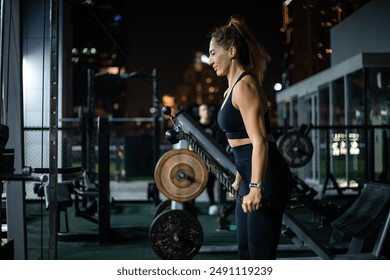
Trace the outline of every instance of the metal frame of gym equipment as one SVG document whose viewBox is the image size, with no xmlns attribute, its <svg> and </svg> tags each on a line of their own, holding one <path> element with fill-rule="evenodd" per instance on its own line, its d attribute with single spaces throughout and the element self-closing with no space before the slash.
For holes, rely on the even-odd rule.
<svg viewBox="0 0 390 280">
<path fill-rule="evenodd" d="M 209 151 L 212 157 L 217 163 L 221 164 L 220 168 L 226 172 L 224 173 L 233 176 L 236 172 L 236 168 L 234 164 L 229 157 L 229 156 L 217 143 L 212 137 L 203 131 L 200 125 L 184 111 L 180 111 L 176 114 L 176 118 L 180 121 L 187 132 L 191 131 L 191 135 L 200 143 L 201 143 L 207 151 Z M 218 215 L 219 230 L 227 230 L 229 222 L 228 217 L 234 210 L 235 200 L 231 201 L 226 199 L 226 191 L 221 187 L 219 191 L 219 203 L 222 208 Z M 218 183 L 220 182 L 217 177 Z"/>
<path fill-rule="evenodd" d="M 48 259 L 57 259 L 57 232 L 59 228 L 58 192 L 58 176 L 59 172 L 58 163 L 58 106 L 59 64 L 59 58 L 58 54 L 59 50 L 59 16 L 60 4 L 58 0 L 49 0 L 49 17 L 50 21 L 49 25 L 50 43 L 50 76 L 49 117 L 50 118 L 49 123 L 49 168 L 40 171 L 46 171 L 49 178 L 47 188 L 48 204 L 49 236 L 49 246 Z"/>
<path fill-rule="evenodd" d="M 7 143 L 8 139 L 8 126 L 0 125 L 0 185 L 0 194 L 2 194 L 4 189 L 4 185 L 8 182 L 15 181 L 24 182 L 28 181 L 37 182 L 43 184 L 48 181 L 48 177 L 45 175 L 36 175 L 29 172 L 25 172 L 25 170 L 20 174 L 14 174 L 14 149 L 3 149 Z M 3 225 L 2 208 L 6 209 L 7 217 L 7 222 L 4 226 L 4 232 L 8 232 L 8 219 L 13 216 L 8 212 L 13 210 L 8 207 L 9 202 L 6 196 L 5 202 L 1 196 L 0 213 L 0 223 L 1 227 L 0 232 L 0 238 L 1 242 L 0 251 L 0 260 L 3 259 Z M 14 248 L 11 249 L 14 250 Z M 11 255 L 14 256 L 14 254 Z"/>
<path fill-rule="evenodd" d="M 156 93 L 158 89 L 157 77 L 157 71 L 154 69 L 151 74 L 136 72 L 125 74 L 114 75 L 106 73 L 97 73 L 96 75 L 92 69 L 88 69 L 88 112 L 87 121 L 83 115 L 79 116 L 82 139 L 82 165 L 83 173 L 81 177 L 80 184 L 73 184 L 72 190 L 74 197 L 75 215 L 97 224 L 98 228 L 97 238 L 99 243 L 107 243 L 111 241 L 110 210 L 110 182 L 109 173 L 110 153 L 109 149 L 110 141 L 110 122 L 108 118 L 99 116 L 96 127 L 95 124 L 94 108 L 95 100 L 94 87 L 96 78 L 111 79 L 117 79 L 152 78 L 153 89 Z M 153 119 L 155 134 L 153 145 L 153 151 L 154 161 L 157 161 L 159 156 L 159 141 L 160 129 L 158 125 L 160 117 L 156 107 L 159 104 L 154 95 L 153 100 L 153 106 L 150 111 L 154 115 Z M 97 218 L 94 211 L 91 213 L 80 209 L 80 204 L 84 204 L 84 199 L 97 199 Z M 71 233 L 67 232 L 59 232 L 59 238 L 63 241 L 69 241 L 80 240 L 82 233 Z M 98 164 L 99 168 L 98 177 L 98 184 L 95 183 L 95 175 L 93 170 L 96 162 L 95 157 L 95 132 L 97 128 L 98 156 Z M 159 193 L 153 190 L 153 199 L 155 200 Z M 92 239 L 89 235 L 87 239 Z"/>
<path fill-rule="evenodd" d="M 10 132 L 9 142 L 14 150 L 14 160 L 16 172 L 21 173 L 23 156 L 23 136 L 21 110 L 22 83 L 21 62 L 20 58 L 21 50 L 21 43 L 19 33 L 21 23 L 19 19 L 19 10 L 20 5 L 19 1 L 1 0 L 0 16 L 0 35 L 1 33 L 0 46 L 0 123 L 7 125 L 12 124 L 13 129 Z M 6 203 L 7 223 L 7 237 L 13 240 L 15 259 L 27 259 L 27 242 L 25 216 L 25 190 L 23 180 L 9 180 L 1 184 L 6 186 L 6 195 L 5 199 Z"/>
<path fill-rule="evenodd" d="M 170 172 L 169 178 L 159 180 L 155 179 L 161 192 L 166 194 L 171 201 L 167 201 L 170 205 L 165 203 L 162 207 L 157 207 L 158 210 L 163 207 L 167 208 L 171 205 L 171 209 L 164 211 L 164 209 L 154 218 L 149 233 L 149 238 L 153 249 L 157 255 L 164 259 L 190 259 L 202 249 L 203 237 L 203 231 L 201 226 L 194 213 L 186 207 L 196 195 L 203 191 L 203 186 L 206 185 L 208 172 L 212 172 L 216 177 L 218 181 L 242 203 L 242 200 L 238 194 L 231 186 L 229 178 L 224 175 L 229 174 L 223 163 L 230 164 L 230 168 L 236 168 L 230 161 L 224 159 L 227 157 L 221 150 L 215 151 L 219 155 L 215 155 L 216 161 L 208 153 L 190 134 L 185 133 L 181 130 L 182 124 L 174 117 L 170 116 L 171 111 L 169 107 L 164 107 L 162 111 L 165 115 L 169 115 L 174 124 L 175 129 L 169 129 L 165 134 L 167 140 L 176 148 L 164 154 L 156 165 L 155 173 L 155 177 Z M 187 192 L 175 191 L 170 192 L 165 184 L 174 185 L 173 180 L 177 183 L 190 184 L 193 188 L 188 195 L 188 200 L 186 197 Z M 194 133 L 201 132 L 203 136 L 208 137 L 208 142 L 211 138 L 199 126 L 191 132 Z M 202 175 L 196 175 L 192 172 L 198 172 L 203 169 Z M 218 147 L 212 143 L 216 150 Z M 186 120 L 191 121 L 188 116 Z M 185 128 L 192 129 L 189 126 Z"/>
<path fill-rule="evenodd" d="M 373 218 L 372 216 L 378 217 L 381 211 L 388 211 L 389 197 L 390 186 L 382 190 L 374 182 L 370 182 L 364 191 L 364 195 L 353 199 L 341 206 L 336 206 L 329 202 L 318 200 L 314 200 L 318 193 L 297 176 L 293 173 L 293 178 L 295 183 L 294 196 L 313 212 L 317 221 L 319 221 L 321 227 L 325 225 L 332 225 L 333 231 L 330 242 L 335 242 L 338 235 L 344 236 L 347 232 L 352 238 L 349 243 L 344 243 L 344 248 L 338 245 L 337 249 L 347 251 L 346 254 L 339 255 L 335 254 L 331 248 L 332 244 L 323 244 L 293 216 L 293 209 L 286 211 L 283 220 L 285 229 L 287 229 L 293 237 L 292 240 L 300 248 L 304 247 L 314 252 L 322 259 L 352 259 L 381 258 L 381 251 L 387 234 L 389 215 L 383 217 L 382 226 L 378 235 L 374 248 L 371 253 L 364 253 L 362 252 L 366 237 L 368 237 L 368 228 L 364 229 L 358 228 L 361 232 L 357 232 L 355 224 L 363 224 L 365 220 Z M 294 139 L 295 144 L 285 151 L 292 154 L 288 156 L 294 157 L 294 151 L 300 152 L 295 155 L 306 154 L 308 150 L 313 150 L 308 148 L 307 144 L 311 144 L 311 139 L 303 135 L 302 143 L 298 145 Z M 323 192 L 324 193 L 329 179 L 335 180 L 329 169 L 329 154 L 327 160 L 327 177 L 325 181 Z M 343 195 L 336 182 L 333 182 L 339 196 Z M 293 130 L 283 136 L 283 138 L 296 134 Z M 380 226 L 377 223 L 374 228 L 371 224 L 370 233 Z M 306 161 L 294 167 L 300 167 L 306 164 Z M 373 192 L 372 187 L 378 192 L 382 192 L 383 195 Z M 329 138 L 328 136 L 327 146 L 329 149 Z M 291 140 L 283 139 L 287 143 Z M 283 147 L 278 147 L 283 151 Z M 387 202 L 382 200 L 387 198 Z M 375 203 L 371 202 L 376 199 Z M 368 208 L 368 204 L 372 208 Z M 362 234 L 363 230 L 365 235 Z"/>
<path fill-rule="evenodd" d="M 49 215 L 51 218 L 49 222 L 50 233 L 49 238 L 49 258 L 55 259 L 57 246 L 56 244 L 55 229 L 57 225 L 56 212 L 57 214 L 56 204 L 57 174 L 57 163 L 58 117 L 58 17 L 58 0 L 51 0 L 49 9 L 50 25 L 50 95 L 50 129 L 49 133 L 50 143 L 49 159 L 50 163 L 49 172 L 49 184 L 50 196 L 49 200 L 53 206 L 49 210 Z M 9 231 L 15 239 L 15 259 L 25 259 L 27 255 L 27 242 L 25 236 L 26 232 L 25 223 L 25 200 L 24 181 L 31 181 L 42 182 L 47 180 L 46 175 L 37 176 L 27 172 L 20 174 L 8 174 L 1 177 L 10 183 L 11 188 L 7 188 L 7 220 L 10 224 L 8 227 Z M 1 106 L 11 104 L 10 108 L 16 112 L 16 114 L 20 114 L 21 110 L 19 104 L 21 100 L 15 100 L 21 91 L 19 82 L 14 79 L 12 86 L 8 85 L 6 87 L 12 94 L 12 98 L 7 98 L 10 96 L 1 95 Z M 15 152 L 15 164 L 18 170 L 22 164 L 20 155 L 23 145 L 21 144 L 23 137 L 20 137 L 22 132 L 17 125 L 13 131 L 12 135 L 18 135 L 15 140 L 13 136 L 12 142 L 17 144 Z M 4 15 L 11 16 L 11 13 L 4 13 L 4 7 L 9 12 L 9 5 L 2 4 L 10 4 L 2 1 L 1 14 L 1 22 L 3 23 Z M 12 2 L 13 12 L 19 13 L 19 2 Z M 16 117 L 14 112 L 10 118 L 14 117 L 11 121 L 20 122 L 20 116 Z M 21 71 L 19 65 L 12 65 L 15 71 Z M 19 181 L 21 185 L 12 186 L 12 181 Z M 15 46 L 15 50 L 18 51 L 18 40 Z M 19 26 L 14 27 L 16 20 L 12 26 L 17 29 Z M 7 111 L 2 109 L 2 114 Z M 12 50 L 8 49 L 8 55 Z M 3 71 L 0 78 L 3 79 Z M 10 65 L 10 60 L 6 62 Z M 1 85 L 4 86 L 2 79 Z M 7 32 L 15 33 L 9 30 Z M 3 70 L 3 62 L 1 68 Z"/>
<path fill-rule="evenodd" d="M 59 228 L 58 211 L 58 112 L 58 64 L 59 56 L 58 58 L 59 26 L 58 18 L 59 14 L 59 0 L 50 0 L 50 51 L 51 55 L 50 64 L 50 122 L 49 136 L 50 138 L 49 147 L 49 222 L 49 250 L 48 259 L 57 259 L 57 229 Z"/>
<path fill-rule="evenodd" d="M 160 138 L 161 128 L 163 125 L 163 120 L 159 112 L 159 107 L 160 103 L 158 99 L 158 73 L 156 69 L 153 69 L 151 73 L 145 73 L 136 71 L 124 74 L 119 74 L 115 75 L 107 73 L 95 73 L 92 69 L 88 69 L 88 110 L 87 121 L 80 123 L 82 134 L 82 146 L 88 148 L 82 150 L 82 167 L 86 170 L 92 181 L 94 181 L 95 174 L 92 173 L 95 166 L 95 152 L 94 148 L 95 142 L 95 97 L 95 79 L 120 79 L 124 80 L 131 79 L 140 79 L 143 81 L 150 78 L 152 82 L 152 91 L 156 94 L 153 94 L 152 105 L 150 112 L 152 115 L 154 132 L 153 143 L 153 166 L 156 164 L 160 156 Z M 159 195 L 157 187 L 153 187 L 150 195 L 157 205 L 159 202 Z"/>
<path fill-rule="evenodd" d="M 48 207 L 49 237 L 48 241 L 49 245 L 48 259 L 57 259 L 57 241 L 59 225 L 58 196 L 58 176 L 59 172 L 58 163 L 58 108 L 59 62 L 59 58 L 58 54 L 59 50 L 59 16 L 60 4 L 58 0 L 50 0 L 48 9 L 50 22 L 49 21 L 50 47 L 50 75 L 49 118 L 49 167 L 40 170 L 28 168 L 27 171 L 27 176 L 32 176 L 32 178 L 36 178 L 36 176 L 30 173 L 37 172 L 48 173 L 48 183 L 47 188 L 48 198 Z M 39 178 L 43 178 L 47 175 L 40 175 Z M 21 195 L 24 197 L 24 193 Z"/>
<path fill-rule="evenodd" d="M 388 237 L 390 226 L 390 185 L 376 182 L 368 182 L 358 197 L 348 209 L 336 219 L 330 223 L 333 229 L 333 232 L 328 244 L 323 243 L 306 229 L 304 225 L 295 218 L 292 211 L 286 211 L 283 220 L 286 225 L 294 232 L 298 239 L 308 246 L 320 259 L 330 260 L 337 259 L 383 259 L 383 248 Z M 374 244 L 368 249 L 364 247 L 368 238 L 376 236 Z M 334 254 L 332 249 L 340 246 L 347 252 L 342 254 Z M 345 242 L 346 237 L 350 240 Z"/>
<path fill-rule="evenodd" d="M 99 183 L 98 187 L 93 183 L 89 179 L 85 169 L 79 168 L 82 173 L 78 178 L 83 180 L 83 184 L 85 184 L 85 188 L 76 187 L 75 179 L 71 182 L 63 182 L 61 193 L 63 197 L 59 197 L 58 205 L 62 211 L 65 211 L 65 219 L 67 219 L 67 212 L 66 208 L 73 205 L 72 193 L 74 196 L 75 215 L 86 219 L 98 225 L 98 229 L 96 241 L 100 243 L 106 243 L 110 242 L 110 210 L 109 171 L 109 123 L 107 118 L 98 118 L 98 151 L 99 149 L 98 158 L 99 168 L 98 177 Z M 87 214 L 85 211 L 80 210 L 79 204 L 82 204 L 82 198 L 97 198 L 97 217 L 94 216 L 95 212 Z M 82 239 L 80 233 L 70 233 L 68 229 L 64 232 L 59 230 L 61 225 L 58 225 L 56 232 L 58 241 L 78 241 Z M 88 235 L 88 240 L 95 240 L 92 236 Z M 69 187 L 65 184 L 72 185 Z"/>
</svg>

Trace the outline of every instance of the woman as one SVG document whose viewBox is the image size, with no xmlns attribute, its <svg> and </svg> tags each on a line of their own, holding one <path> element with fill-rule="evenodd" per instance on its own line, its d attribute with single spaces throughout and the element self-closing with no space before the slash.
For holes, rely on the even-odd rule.
<svg viewBox="0 0 390 280">
<path fill-rule="evenodd" d="M 270 59 L 268 52 L 263 48 L 250 31 L 244 21 L 238 17 L 231 17 L 228 23 L 212 31 L 209 49 L 209 62 L 218 76 L 226 76 L 228 83 L 228 88 L 225 92 L 223 102 L 218 114 L 218 124 L 225 133 L 232 150 L 237 171 L 233 186 L 243 198 L 243 204 L 236 203 L 236 216 L 238 251 L 240 259 L 276 259 L 277 247 L 280 237 L 283 213 L 290 196 L 292 188 L 291 171 L 279 152 L 270 128 L 266 95 L 261 86 L 266 67 Z"/>
</svg>

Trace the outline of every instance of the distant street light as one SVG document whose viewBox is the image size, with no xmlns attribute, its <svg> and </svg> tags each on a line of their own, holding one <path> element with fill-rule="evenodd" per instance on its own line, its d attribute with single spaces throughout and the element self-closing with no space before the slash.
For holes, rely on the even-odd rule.
<svg viewBox="0 0 390 280">
<path fill-rule="evenodd" d="M 280 91 L 282 88 L 282 84 L 280 83 L 275 83 L 274 88 L 275 91 Z"/>
<path fill-rule="evenodd" d="M 203 54 L 201 56 L 201 62 L 206 63 L 204 64 L 209 64 L 209 57 L 207 55 Z"/>
</svg>

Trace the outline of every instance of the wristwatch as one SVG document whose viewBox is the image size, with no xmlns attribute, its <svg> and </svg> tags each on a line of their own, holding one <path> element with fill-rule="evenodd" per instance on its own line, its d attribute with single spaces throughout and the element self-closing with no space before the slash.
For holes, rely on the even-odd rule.
<svg viewBox="0 0 390 280">
<path fill-rule="evenodd" d="M 250 183 L 249 186 L 251 188 L 257 188 L 261 190 L 263 190 L 263 187 L 261 183 Z"/>
</svg>

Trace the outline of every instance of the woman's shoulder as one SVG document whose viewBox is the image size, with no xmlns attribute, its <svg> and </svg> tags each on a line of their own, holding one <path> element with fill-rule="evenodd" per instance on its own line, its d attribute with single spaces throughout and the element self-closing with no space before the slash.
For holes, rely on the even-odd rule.
<svg viewBox="0 0 390 280">
<path fill-rule="evenodd" d="M 253 94 L 257 95 L 260 90 L 260 88 L 259 84 L 256 79 L 252 76 L 248 76 L 250 75 L 244 77 L 236 84 L 234 92 L 235 92 L 235 95 L 242 95 L 247 96 Z"/>
<path fill-rule="evenodd" d="M 263 92 L 263 91 L 257 80 L 252 76 L 246 76 L 238 83 L 237 84 L 232 97 L 232 102 L 235 106 L 236 107 L 240 107 L 240 104 L 252 104 L 257 103 L 262 101 L 258 99 L 262 96 Z"/>
</svg>

